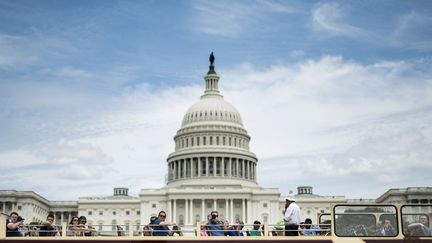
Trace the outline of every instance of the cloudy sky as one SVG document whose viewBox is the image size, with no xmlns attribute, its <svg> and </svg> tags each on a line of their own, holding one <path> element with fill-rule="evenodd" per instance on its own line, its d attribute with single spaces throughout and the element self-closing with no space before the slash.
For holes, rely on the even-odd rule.
<svg viewBox="0 0 432 243">
<path fill-rule="evenodd" d="M 277 187 L 284 196 L 301 185 L 313 186 L 315 195 L 342 195 L 348 198 L 377 198 L 390 188 L 432 185 L 432 1 L 204 1 L 53 1 L 0 0 L 0 189 L 33 190 L 50 200 L 75 200 L 80 196 L 112 195 L 112 187 L 126 186 L 135 197 L 141 188 L 158 188 L 164 185 L 167 172 L 166 158 L 174 149 L 173 137 L 180 126 L 184 114 L 204 91 L 204 76 L 208 69 L 208 56 L 212 50 L 216 54 L 216 70 L 221 78 L 219 86 L 224 97 L 240 111 L 245 126 L 252 138 L 250 150 L 258 155 L 258 183 L 264 187 Z"/>
</svg>

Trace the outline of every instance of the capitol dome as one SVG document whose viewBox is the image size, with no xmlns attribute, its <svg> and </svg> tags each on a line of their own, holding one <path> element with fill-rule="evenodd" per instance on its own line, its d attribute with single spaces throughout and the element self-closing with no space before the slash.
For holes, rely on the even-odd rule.
<svg viewBox="0 0 432 243">
<path fill-rule="evenodd" d="M 240 184 L 244 186 L 257 186 L 256 179 L 256 169 L 257 159 L 254 153 L 249 151 L 249 147 L 250 137 L 245 129 L 239 111 L 232 105 L 225 101 L 218 88 L 219 77 L 214 69 L 214 57 L 212 52 L 210 59 L 210 65 L 208 73 L 204 78 L 205 82 L 205 90 L 199 101 L 194 104 L 186 111 L 180 128 L 174 137 L 175 145 L 175 151 L 168 156 L 168 173 L 167 186 L 213 184 Z"/>
<path fill-rule="evenodd" d="M 228 123 L 235 126 L 239 126 L 243 127 L 242 120 L 240 115 L 236 108 L 226 101 L 224 100 L 222 96 L 212 95 L 203 95 L 200 100 L 190 107 L 183 118 L 182 127 L 190 126 L 196 123 L 206 122 L 213 123 Z"/>
</svg>

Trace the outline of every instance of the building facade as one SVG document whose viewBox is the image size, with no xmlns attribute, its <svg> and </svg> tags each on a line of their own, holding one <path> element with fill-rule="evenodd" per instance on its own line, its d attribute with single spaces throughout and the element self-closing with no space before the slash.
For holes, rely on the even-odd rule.
<svg viewBox="0 0 432 243">
<path fill-rule="evenodd" d="M 240 220 L 247 224 L 252 224 L 254 220 L 272 224 L 282 219 L 285 202 L 277 188 L 263 188 L 258 185 L 256 176 L 258 160 L 255 154 L 249 150 L 250 137 L 244 127 L 240 114 L 234 106 L 225 101 L 219 90 L 219 77 L 215 71 L 213 54 L 211 55 L 209 70 L 204 78 L 205 84 L 204 95 L 186 111 L 181 125 L 174 137 L 174 150 L 166 159 L 168 175 L 166 185 L 159 189 L 142 189 L 137 197 L 129 196 L 127 188 L 114 188 L 113 196 L 99 197 L 81 197 L 76 201 L 50 201 L 33 192 L 9 190 L 0 190 L 0 208 L 3 215 L 16 211 L 30 222 L 43 222 L 48 213 L 55 213 L 57 223 L 68 222 L 73 215 L 86 216 L 89 224 L 93 225 L 99 231 L 111 231 L 116 229 L 115 225 L 123 225 L 127 231 L 130 223 L 139 229 L 140 225 L 148 224 L 151 216 L 155 216 L 160 211 L 166 211 L 168 219 L 180 225 L 194 226 L 198 222 L 205 220 L 210 211 L 217 210 L 221 218 L 233 223 Z M 428 187 L 399 189 L 391 189 L 375 200 L 347 199 L 343 196 L 322 196 L 313 194 L 311 186 L 298 186 L 296 195 L 289 195 L 295 198 L 301 209 L 301 219 L 310 218 L 315 221 L 320 214 L 330 212 L 330 205 L 345 202 L 357 203 L 361 202 L 396 203 L 432 203 L 432 188 Z"/>
</svg>

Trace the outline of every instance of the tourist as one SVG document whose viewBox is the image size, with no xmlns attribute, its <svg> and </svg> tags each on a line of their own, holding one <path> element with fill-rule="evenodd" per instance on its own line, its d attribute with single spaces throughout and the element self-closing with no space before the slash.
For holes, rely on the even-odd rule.
<svg viewBox="0 0 432 243">
<path fill-rule="evenodd" d="M 295 203 L 295 199 L 291 197 L 286 197 L 285 200 L 286 201 L 285 208 L 285 214 L 284 218 L 285 226 L 285 236 L 298 236 L 299 234 L 299 230 L 298 232 L 300 221 L 301 223 L 300 214 L 300 210 L 299 206 Z"/>
<path fill-rule="evenodd" d="M 152 221 L 150 226 L 152 226 L 153 230 L 153 236 L 171 236 L 176 232 L 170 231 L 170 230 L 168 226 L 173 226 L 177 225 L 175 223 L 166 221 L 166 212 L 164 211 L 160 211 L 157 218 Z"/>
<path fill-rule="evenodd" d="M 46 237 L 52 236 L 56 236 L 58 234 L 58 230 L 57 232 L 54 222 L 54 216 L 53 214 L 49 214 L 46 219 L 39 231 L 39 236 Z"/>
<path fill-rule="evenodd" d="M 212 211 L 210 214 L 210 218 L 207 223 L 207 233 L 211 236 L 223 236 L 225 235 L 224 232 L 226 229 L 226 227 L 223 222 L 218 219 L 218 212 L 216 211 Z"/>
<path fill-rule="evenodd" d="M 23 225 L 24 223 L 24 219 L 20 216 L 19 216 L 17 212 L 13 212 L 11 213 L 10 213 L 9 217 L 6 222 L 6 236 L 9 237 L 22 237 L 23 235 L 21 231 L 19 230 L 19 226 Z"/>
</svg>

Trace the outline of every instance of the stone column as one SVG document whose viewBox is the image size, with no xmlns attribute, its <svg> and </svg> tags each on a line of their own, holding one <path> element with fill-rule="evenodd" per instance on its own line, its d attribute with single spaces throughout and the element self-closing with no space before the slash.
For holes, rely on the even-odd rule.
<svg viewBox="0 0 432 243">
<path fill-rule="evenodd" d="M 177 223 L 177 218 L 176 215 L 177 217 L 176 209 L 177 205 L 176 204 L 176 199 L 173 199 L 173 221 Z"/>
<path fill-rule="evenodd" d="M 228 174 L 229 177 L 233 177 L 232 174 L 232 158 L 229 158 L 229 161 Z"/>
<path fill-rule="evenodd" d="M 233 222 L 234 220 L 233 203 L 234 199 L 229 199 L 230 203 L 230 222 Z"/>
<path fill-rule="evenodd" d="M 225 209 L 225 219 L 229 220 L 229 221 L 231 225 L 231 221 L 229 219 L 229 209 L 228 211 L 229 203 L 229 199 L 225 199 L 225 205 L 226 203 L 225 207 L 226 211 Z"/>
<path fill-rule="evenodd" d="M 242 199 L 242 221 L 246 224 L 247 223 L 246 220 L 245 213 L 246 215 L 245 208 L 245 199 Z"/>
<path fill-rule="evenodd" d="M 218 168 L 217 158 L 215 157 L 213 157 L 213 176 L 216 177 L 217 175 L 217 166 Z"/>
<path fill-rule="evenodd" d="M 246 160 L 244 160 L 245 169 L 244 172 L 244 178 L 247 179 L 248 179 L 249 173 L 248 174 L 249 166 L 248 161 Z"/>
<path fill-rule="evenodd" d="M 236 166 L 236 177 L 240 177 L 239 174 L 240 176 L 239 170 L 240 166 L 239 163 L 239 159 L 237 158 L 235 162 Z"/>
<path fill-rule="evenodd" d="M 210 176 L 209 175 L 209 168 L 208 170 L 209 167 L 208 162 L 209 164 L 208 157 L 206 157 L 206 177 Z"/>
<path fill-rule="evenodd" d="M 168 219 L 171 221 L 173 221 L 172 208 L 172 201 L 170 198 L 168 201 L 168 216 L 169 214 Z"/>
<path fill-rule="evenodd" d="M 185 225 L 188 225 L 189 223 L 189 199 L 185 199 Z"/>
<path fill-rule="evenodd" d="M 189 204 L 190 208 L 189 212 L 190 216 L 189 214 L 190 221 L 189 223 L 193 225 L 195 222 L 195 220 L 193 212 L 193 200 L 195 199 L 190 199 L 190 203 Z"/>
<path fill-rule="evenodd" d="M 201 206 L 202 210 L 201 221 L 203 221 L 207 219 L 207 215 L 205 213 L 205 199 L 202 199 L 202 208 Z"/>
<path fill-rule="evenodd" d="M 221 176 L 224 177 L 225 175 L 224 170 L 225 172 L 225 160 L 222 156 L 221 158 Z"/>
<path fill-rule="evenodd" d="M 247 201 L 247 219 L 248 223 L 253 223 L 254 219 L 252 219 L 252 203 L 250 199 L 248 200 Z"/>
<path fill-rule="evenodd" d="M 1 208 L 1 212 L 4 213 L 5 213 L 5 202 L 1 202 L 2 207 Z"/>
<path fill-rule="evenodd" d="M 217 211 L 217 199 L 214 199 L 214 205 L 213 210 Z"/>
<path fill-rule="evenodd" d="M 242 169 L 242 178 L 245 178 L 245 162 L 243 159 L 241 163 Z"/>
<path fill-rule="evenodd" d="M 183 178 L 186 178 L 187 176 L 187 163 L 186 159 L 181 160 L 183 161 Z"/>
<path fill-rule="evenodd" d="M 190 168 L 191 174 L 190 172 L 190 177 L 193 178 L 195 177 L 195 167 L 194 160 L 193 156 L 190 160 Z"/>
</svg>

